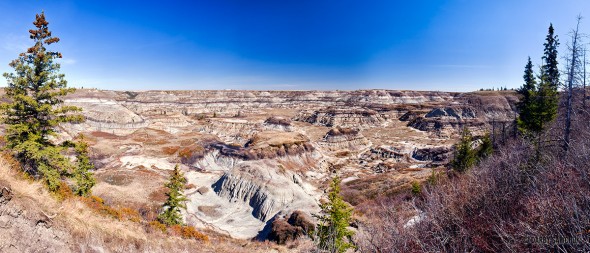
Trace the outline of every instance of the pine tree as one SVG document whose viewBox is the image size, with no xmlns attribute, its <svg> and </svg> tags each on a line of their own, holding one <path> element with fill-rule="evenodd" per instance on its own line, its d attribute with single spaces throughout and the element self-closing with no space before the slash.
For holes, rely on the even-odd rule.
<svg viewBox="0 0 590 253">
<path fill-rule="evenodd" d="M 459 172 L 464 172 L 468 170 L 472 166 L 476 163 L 477 159 L 475 150 L 471 147 L 472 143 L 472 136 L 468 129 L 467 128 L 463 129 L 463 130 L 460 142 L 456 145 L 454 157 L 453 161 L 450 163 L 453 169 Z"/>
<path fill-rule="evenodd" d="M 2 104 L 3 121 L 6 125 L 6 146 L 21 163 L 25 171 L 36 177 L 44 179 L 51 191 L 57 191 L 62 183 L 61 178 L 72 171 L 75 166 L 62 154 L 64 147 L 51 142 L 49 138 L 55 135 L 55 128 L 61 123 L 74 123 L 83 121 L 83 117 L 75 112 L 82 110 L 74 106 L 64 106 L 61 97 L 73 92 L 74 88 L 68 88 L 63 74 L 59 74 L 60 65 L 54 61 L 62 57 L 61 53 L 47 50 L 47 46 L 59 42 L 59 38 L 53 37 L 48 28 L 44 13 L 36 14 L 36 19 L 33 23 L 36 29 L 29 30 L 30 37 L 35 44 L 8 65 L 14 69 L 16 73 L 3 73 L 7 81 L 6 96 L 10 102 Z"/>
<path fill-rule="evenodd" d="M 318 247 L 321 250 L 326 250 L 330 252 L 345 252 L 348 248 L 353 248 L 352 237 L 355 233 L 348 229 L 352 214 L 352 208 L 344 201 L 340 195 L 340 185 L 341 181 L 338 177 L 334 177 L 331 183 L 330 190 L 328 197 L 328 202 L 320 205 L 323 215 L 318 217 L 319 222 L 317 231 Z"/>
<path fill-rule="evenodd" d="M 556 34 L 554 34 L 554 27 L 550 24 L 544 45 L 544 55 L 542 58 L 544 62 L 542 67 L 544 72 L 547 77 L 547 81 L 551 89 L 558 90 L 559 84 L 560 72 L 558 66 L 558 55 L 557 48 L 560 44 Z"/>
<path fill-rule="evenodd" d="M 479 148 L 477 152 L 477 156 L 480 158 L 484 158 L 492 154 L 493 150 L 493 144 L 489 133 L 486 133 L 482 138 L 482 143 Z"/>
<path fill-rule="evenodd" d="M 91 188 L 96 184 L 96 181 L 92 174 L 90 170 L 94 169 L 94 165 L 90 161 L 88 154 L 88 144 L 84 141 L 84 137 L 82 134 L 79 141 L 75 145 L 76 156 L 78 164 L 77 168 L 74 171 L 74 178 L 76 183 L 76 187 L 74 193 L 80 196 L 89 196 L 91 192 Z"/>
<path fill-rule="evenodd" d="M 158 216 L 158 220 L 162 223 L 169 225 L 179 225 L 183 224 L 181 209 L 186 209 L 186 205 L 184 204 L 187 200 L 183 193 L 184 188 L 187 181 L 177 165 L 176 165 L 168 182 L 165 186 L 169 189 L 168 193 L 166 193 L 167 199 L 163 206 L 163 212 Z"/>
<path fill-rule="evenodd" d="M 524 82 L 523 86 L 516 91 L 520 94 L 521 98 L 517 105 L 519 112 L 519 116 L 517 120 L 517 123 L 520 131 L 524 133 L 529 132 L 537 132 L 542 130 L 540 124 L 538 124 L 538 120 L 535 116 L 538 104 L 537 93 L 537 85 L 533 70 L 533 65 L 529 56 L 527 63 L 525 67 L 525 71 L 523 76 Z"/>
<path fill-rule="evenodd" d="M 558 102 L 558 92 L 560 73 L 558 68 L 558 64 L 557 57 L 558 59 L 557 47 L 560 45 L 556 35 L 554 35 L 554 29 L 551 23 L 550 25 L 544 46 L 543 66 L 542 64 L 541 69 L 540 81 L 537 94 L 538 103 L 536 110 L 539 123 L 541 130 L 545 128 L 546 124 L 554 120 L 557 114 Z"/>
<path fill-rule="evenodd" d="M 517 91 L 521 96 L 521 101 L 517 104 L 520 114 L 517 122 L 521 132 L 538 135 L 546 126 L 550 122 L 554 120 L 557 114 L 558 102 L 559 73 L 557 57 L 557 49 L 559 42 L 556 35 L 554 35 L 554 29 L 551 23 L 549 27 L 544 48 L 543 64 L 540 68 L 539 83 L 537 84 L 535 80 L 531 62 L 529 57 L 525 70 L 524 78 L 525 84 Z"/>
</svg>

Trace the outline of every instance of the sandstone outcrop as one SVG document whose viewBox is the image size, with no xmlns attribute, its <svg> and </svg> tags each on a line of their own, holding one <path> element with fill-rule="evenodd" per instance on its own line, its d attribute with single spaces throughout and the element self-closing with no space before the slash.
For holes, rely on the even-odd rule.
<svg viewBox="0 0 590 253">
<path fill-rule="evenodd" d="M 273 221 L 271 225 L 271 230 L 268 236 L 268 240 L 274 241 L 280 244 L 284 244 L 289 241 L 292 241 L 302 236 L 310 234 L 315 228 L 315 223 L 308 215 L 301 211 L 297 210 L 290 215 L 288 219 L 284 218 L 278 218 Z"/>
<path fill-rule="evenodd" d="M 449 159 L 452 155 L 452 147 L 427 147 L 425 148 L 418 148 L 413 151 L 411 155 L 412 158 L 421 161 L 427 161 L 436 162 L 442 164 L 449 161 Z"/>
<path fill-rule="evenodd" d="M 366 147 L 370 142 L 362 135 L 358 129 L 336 127 L 327 132 L 319 144 L 323 147 L 330 151 L 341 150 L 358 150 Z"/>
<path fill-rule="evenodd" d="M 266 130 L 287 131 L 292 131 L 293 127 L 292 129 L 291 121 L 289 118 L 277 116 L 271 116 L 265 120 L 263 125 L 265 129 Z"/>
<path fill-rule="evenodd" d="M 379 126 L 387 120 L 379 113 L 370 109 L 342 109 L 331 108 L 327 109 L 312 111 L 303 111 L 293 120 L 307 122 L 316 125 L 331 127 L 352 127 L 365 128 Z"/>
</svg>

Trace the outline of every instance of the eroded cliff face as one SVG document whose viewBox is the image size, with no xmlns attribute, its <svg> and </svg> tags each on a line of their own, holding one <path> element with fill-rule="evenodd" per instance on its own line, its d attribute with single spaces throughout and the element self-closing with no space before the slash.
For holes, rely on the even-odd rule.
<svg viewBox="0 0 590 253">
<path fill-rule="evenodd" d="M 137 92 L 125 91 L 80 90 L 66 98 L 66 103 L 83 107 L 87 122 L 80 124 L 63 126 L 62 138 L 69 138 L 83 132 L 92 144 L 92 157 L 97 167 L 96 174 L 99 180 L 94 192 L 112 202 L 135 206 L 143 210 L 156 210 L 163 200 L 163 185 L 170 170 L 178 163 L 185 172 L 190 186 L 185 192 L 190 199 L 185 215 L 186 221 L 199 227 L 207 227 L 237 238 L 252 238 L 258 236 L 276 220 L 284 220 L 293 212 L 312 214 L 318 211 L 318 204 L 331 177 L 337 174 L 344 179 L 344 184 L 369 189 L 370 195 L 360 197 L 375 197 L 384 192 L 366 186 L 372 182 L 385 182 L 396 187 L 402 187 L 412 181 L 423 179 L 448 162 L 460 130 L 465 126 L 478 136 L 486 132 L 491 122 L 511 122 L 514 117 L 515 94 L 511 92 L 489 92 L 467 93 L 372 90 L 350 91 L 151 91 Z"/>
<path fill-rule="evenodd" d="M 194 167 L 204 168 L 200 171 L 190 171 L 187 175 L 189 183 L 194 184 L 195 188 L 187 192 L 190 200 L 186 213 L 188 221 L 199 226 L 208 227 L 236 238 L 248 239 L 258 236 L 267 225 L 268 220 L 299 210 L 309 214 L 319 211 L 318 201 L 321 195 L 317 188 L 309 182 L 319 178 L 316 176 L 326 169 L 320 161 L 322 157 L 318 152 L 305 152 L 294 154 L 287 154 L 271 159 L 263 158 L 259 159 L 232 155 L 213 149 L 212 151 L 195 162 Z"/>
</svg>

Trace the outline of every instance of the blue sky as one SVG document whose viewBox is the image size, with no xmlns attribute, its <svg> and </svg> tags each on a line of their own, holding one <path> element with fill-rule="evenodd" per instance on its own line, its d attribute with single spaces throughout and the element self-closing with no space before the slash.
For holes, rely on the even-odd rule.
<svg viewBox="0 0 590 253">
<path fill-rule="evenodd" d="M 241 1 L 237 0 L 193 1 L 91 1 L 5 0 L 0 2 L 0 72 L 12 71 L 7 64 L 31 44 L 27 34 L 36 13 L 44 10 L 53 33 L 62 40 L 52 48 L 63 52 L 62 70 L 71 86 L 123 90 L 173 89 L 253 89 L 257 90 L 360 89 L 394 89 L 467 91 L 496 86 L 519 87 L 527 57 L 531 56 L 535 64 L 540 63 L 542 47 L 549 23 L 553 23 L 562 43 L 560 52 L 564 52 L 568 33 L 574 25 L 576 15 L 590 15 L 589 0 L 484 0 L 341 1 Z M 582 31 L 588 30 L 590 20 L 585 19 L 581 27 Z M 6 80 L 0 79 L 0 86 L 6 86 Z"/>
</svg>

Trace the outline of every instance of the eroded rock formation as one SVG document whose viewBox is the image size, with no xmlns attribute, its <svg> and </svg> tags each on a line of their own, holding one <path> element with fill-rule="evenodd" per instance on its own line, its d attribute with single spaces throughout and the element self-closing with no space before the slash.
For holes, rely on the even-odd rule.
<svg viewBox="0 0 590 253">
<path fill-rule="evenodd" d="M 515 94 L 511 92 L 490 92 L 462 93 L 374 90 L 343 91 L 120 91 L 80 90 L 66 98 L 66 103 L 82 107 L 88 121 L 75 125 L 64 125 L 60 138 L 69 138 L 83 132 L 91 143 L 93 160 L 97 166 L 96 174 L 99 180 L 94 193 L 114 203 L 133 205 L 147 210 L 156 208 L 163 200 L 163 185 L 170 169 L 180 163 L 192 187 L 185 192 L 190 200 L 185 215 L 188 224 L 209 228 L 236 238 L 254 238 L 276 221 L 279 241 L 299 234 L 296 224 L 283 220 L 296 209 L 310 214 L 318 211 L 318 201 L 324 193 L 326 183 L 335 173 L 359 189 L 356 204 L 385 192 L 381 187 L 372 187 L 370 182 L 382 182 L 377 185 L 402 185 L 413 180 L 425 179 L 431 172 L 431 168 L 441 167 L 449 160 L 460 129 L 467 126 L 475 135 L 481 135 L 490 128 L 490 122 L 510 122 L 514 117 Z"/>
</svg>

